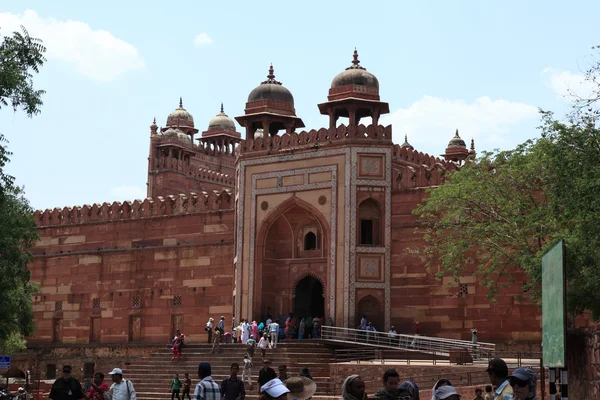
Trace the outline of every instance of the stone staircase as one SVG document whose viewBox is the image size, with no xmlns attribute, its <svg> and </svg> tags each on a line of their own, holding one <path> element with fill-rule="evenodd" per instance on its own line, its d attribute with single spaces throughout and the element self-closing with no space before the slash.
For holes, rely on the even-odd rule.
<svg viewBox="0 0 600 400">
<path fill-rule="evenodd" d="M 203 361 L 209 362 L 212 367 L 212 377 L 219 385 L 225 377 L 229 376 L 230 365 L 235 362 L 243 366 L 243 358 L 246 352 L 243 344 L 222 344 L 220 354 L 210 354 L 212 347 L 208 344 L 186 344 L 181 361 L 172 362 L 170 349 L 165 344 L 165 348 L 133 361 L 124 368 L 124 377 L 134 383 L 138 400 L 153 400 L 170 398 L 170 383 L 176 372 L 183 381 L 185 372 L 189 374 L 192 381 L 192 392 L 199 379 L 197 374 L 198 364 Z M 284 364 L 288 367 L 288 376 L 297 376 L 301 368 L 308 367 L 312 376 L 318 387 L 315 399 L 325 396 L 334 396 L 333 387 L 330 383 L 329 363 L 334 361 L 334 352 L 315 339 L 298 341 L 280 342 L 277 349 L 269 349 L 266 356 L 272 363 L 271 367 L 277 372 L 277 366 Z M 253 399 L 258 397 L 257 382 L 259 370 L 262 366 L 262 359 L 257 348 L 253 361 L 252 378 L 253 390 L 249 391 L 246 384 L 246 398 Z"/>
</svg>

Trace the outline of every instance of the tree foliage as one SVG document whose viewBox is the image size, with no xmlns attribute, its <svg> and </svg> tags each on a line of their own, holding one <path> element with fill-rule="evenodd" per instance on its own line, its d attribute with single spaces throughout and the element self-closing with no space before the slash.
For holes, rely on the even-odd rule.
<svg viewBox="0 0 600 400">
<path fill-rule="evenodd" d="M 468 270 L 480 276 L 482 285 L 490 289 L 488 296 L 492 302 L 505 284 L 518 284 L 536 301 L 541 300 L 541 256 L 560 239 L 564 239 L 567 251 L 567 307 L 572 315 L 590 310 L 596 319 L 600 318 L 600 178 L 600 131 L 598 127 L 599 114 L 596 107 L 600 94 L 600 83 L 592 98 L 577 98 L 566 121 L 557 120 L 552 113 L 541 111 L 541 137 L 526 142 L 511 150 L 485 153 L 449 176 L 447 181 L 438 187 L 429 190 L 429 197 L 415 211 L 422 224 L 420 231 L 424 234 L 426 245 L 413 251 L 424 256 L 429 267 L 439 267 L 438 276 L 452 274 L 456 280 Z M 524 282 L 513 282 L 510 272 L 519 267 L 530 277 Z M 587 81 L 599 83 L 600 63 L 588 71 Z"/>
<path fill-rule="evenodd" d="M 24 196 L 23 189 L 15 184 L 15 178 L 5 172 L 5 168 L 10 159 L 11 154 L 6 147 L 7 140 L 0 133 L 0 316 L 0 350 L 10 352 L 18 350 L 24 346 L 24 338 L 34 330 L 33 317 L 32 296 L 36 290 L 36 286 L 30 282 L 30 273 L 27 267 L 32 258 L 30 251 L 38 239 L 32 209 Z M 23 26 L 20 32 L 15 32 L 10 36 L 3 37 L 0 47 L 0 109 L 9 106 L 15 111 L 21 109 L 30 117 L 40 112 L 44 91 L 34 89 L 33 74 L 38 72 L 45 61 L 44 54 L 46 50 L 39 39 L 31 38 Z"/>
</svg>

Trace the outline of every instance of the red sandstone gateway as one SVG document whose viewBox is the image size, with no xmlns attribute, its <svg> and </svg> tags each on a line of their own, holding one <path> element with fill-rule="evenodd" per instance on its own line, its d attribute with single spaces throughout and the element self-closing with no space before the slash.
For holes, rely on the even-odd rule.
<svg viewBox="0 0 600 400">
<path fill-rule="evenodd" d="M 222 107 L 198 138 L 193 116 L 180 104 L 168 117 L 163 129 L 152 123 L 148 167 L 148 199 L 98 204 L 35 212 L 40 236 L 31 267 L 32 279 L 40 283 L 42 290 L 34 299 L 36 330 L 29 345 L 108 343 L 168 343 L 177 329 L 186 331 L 186 343 L 206 342 L 204 323 L 210 317 L 224 315 L 227 321 L 259 320 L 292 312 L 300 316 L 323 317 L 325 324 L 355 328 L 362 314 L 381 332 L 394 325 L 399 333 L 411 333 L 415 320 L 421 321 L 421 334 L 470 340 L 470 328 L 476 328 L 482 341 L 540 340 L 539 312 L 534 304 L 514 304 L 519 285 L 505 291 L 494 306 L 487 303 L 485 290 L 470 273 L 461 278 L 460 288 L 448 288 L 446 280 L 436 280 L 419 259 L 404 251 L 423 240 L 413 233 L 418 221 L 411 212 L 426 195 L 424 189 L 441 183 L 444 172 L 456 169 L 475 149 L 472 141 L 470 152 L 456 131 L 442 160 L 416 151 L 405 139 L 402 145 L 392 143 L 392 127 L 378 125 L 380 116 L 389 112 L 388 104 L 380 100 L 378 79 L 361 65 L 356 51 L 351 65 L 333 79 L 327 101 L 318 105 L 320 113 L 329 116 L 328 128 L 298 132 L 305 125 L 295 112 L 293 95 L 275 77 L 272 66 L 266 79 L 249 94 L 244 115 L 235 118 L 245 130 L 244 140 Z M 515 281 L 524 277 L 515 269 Z"/>
</svg>

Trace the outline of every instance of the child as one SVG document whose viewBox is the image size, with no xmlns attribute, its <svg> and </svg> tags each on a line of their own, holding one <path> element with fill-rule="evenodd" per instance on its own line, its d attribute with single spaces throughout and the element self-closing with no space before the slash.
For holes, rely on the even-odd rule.
<svg viewBox="0 0 600 400">
<path fill-rule="evenodd" d="M 247 353 L 244 357 L 244 362 L 242 374 L 242 383 L 245 383 L 247 376 L 249 386 L 249 390 L 253 390 L 252 389 L 251 371 L 253 364 L 248 354 Z"/>
<path fill-rule="evenodd" d="M 494 396 L 492 392 L 492 387 L 491 385 L 487 385 L 485 388 L 486 396 L 485 394 L 484 400 L 493 400 L 494 398 Z"/>
<path fill-rule="evenodd" d="M 481 388 L 476 388 L 475 391 L 475 396 L 473 400 L 485 400 L 483 396 L 482 395 L 483 392 Z"/>
</svg>

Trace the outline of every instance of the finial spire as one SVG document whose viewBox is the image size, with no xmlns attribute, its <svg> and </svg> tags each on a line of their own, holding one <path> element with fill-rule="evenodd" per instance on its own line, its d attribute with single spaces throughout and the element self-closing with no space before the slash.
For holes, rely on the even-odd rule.
<svg viewBox="0 0 600 400">
<path fill-rule="evenodd" d="M 182 108 L 183 108 L 182 101 L 182 97 L 180 97 L 179 103 L 179 107 Z"/>
<path fill-rule="evenodd" d="M 353 59 L 352 64 L 356 67 L 358 66 L 360 62 L 358 58 L 358 53 L 356 47 L 355 47 L 353 55 Z"/>
<path fill-rule="evenodd" d="M 274 73 L 274 69 L 272 63 L 270 64 L 269 73 L 267 76 L 267 77 L 269 80 L 273 80 L 275 77 Z"/>
<path fill-rule="evenodd" d="M 459 134 L 459 130 L 457 129 L 456 128 L 455 136 L 456 138 L 460 138 Z"/>
<path fill-rule="evenodd" d="M 156 125 L 156 117 L 154 117 L 153 120 L 153 125 Z"/>
<path fill-rule="evenodd" d="M 405 142 L 407 142 L 407 134 L 405 134 Z"/>
<path fill-rule="evenodd" d="M 221 107 L 220 112 L 223 113 L 224 113 L 223 101 L 222 103 L 221 101 Z"/>
</svg>

